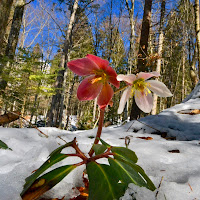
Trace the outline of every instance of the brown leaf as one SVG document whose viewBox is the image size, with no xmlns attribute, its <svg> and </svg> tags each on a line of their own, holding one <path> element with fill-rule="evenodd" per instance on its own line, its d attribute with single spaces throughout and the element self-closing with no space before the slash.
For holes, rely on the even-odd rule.
<svg viewBox="0 0 200 200">
<path fill-rule="evenodd" d="M 166 140 L 176 140 L 176 137 L 165 137 Z"/>
<path fill-rule="evenodd" d="M 137 138 L 147 140 L 152 140 L 154 138 L 150 137 L 135 137 Z"/>
<path fill-rule="evenodd" d="M 174 153 L 179 153 L 181 152 L 177 149 L 173 149 L 175 150 L 170 150 L 167 152 Z"/>
<path fill-rule="evenodd" d="M 85 186 L 86 187 L 75 187 L 79 190 L 80 194 L 80 195 L 76 197 L 69 199 L 72 200 L 87 200 L 89 196 L 89 180 L 88 179 L 84 177 L 85 173 L 83 171 L 83 177 L 82 175 L 83 182 Z"/>
<path fill-rule="evenodd" d="M 3 125 L 14 121 L 18 119 L 19 119 L 20 112 L 19 111 L 15 111 L 13 112 L 9 112 L 2 115 L 0 115 L 0 125 Z"/>
<path fill-rule="evenodd" d="M 49 199 L 45 198 L 39 199 L 42 200 L 64 200 L 65 196 L 63 197 L 61 198 L 63 199 L 56 198 L 52 198 L 54 199 L 51 198 L 47 198 Z"/>
<path fill-rule="evenodd" d="M 112 122 L 110 121 L 106 121 L 108 122 L 105 122 L 103 126 L 106 127 L 110 126 L 111 124 L 112 126 Z"/>
<path fill-rule="evenodd" d="M 200 114 L 200 109 L 190 109 L 186 110 L 178 111 L 178 113 L 182 114 L 186 114 L 193 115 Z"/>
</svg>

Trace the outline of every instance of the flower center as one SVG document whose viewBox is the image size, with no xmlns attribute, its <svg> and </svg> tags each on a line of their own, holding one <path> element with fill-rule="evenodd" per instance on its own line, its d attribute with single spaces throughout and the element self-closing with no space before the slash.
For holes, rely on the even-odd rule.
<svg viewBox="0 0 200 200">
<path fill-rule="evenodd" d="M 135 80 L 132 85 L 132 95 L 134 95 L 136 90 L 140 91 L 141 93 L 145 93 L 146 96 L 149 92 L 150 93 L 152 92 L 146 87 L 151 85 L 147 82 L 144 81 L 146 80 L 142 78 L 138 78 L 140 79 Z"/>
<path fill-rule="evenodd" d="M 92 84 L 93 84 L 100 81 L 101 82 L 104 84 L 106 83 L 108 79 L 108 75 L 102 70 L 98 70 L 100 71 L 96 71 L 95 74 L 96 74 L 94 79 L 92 80 Z"/>
</svg>

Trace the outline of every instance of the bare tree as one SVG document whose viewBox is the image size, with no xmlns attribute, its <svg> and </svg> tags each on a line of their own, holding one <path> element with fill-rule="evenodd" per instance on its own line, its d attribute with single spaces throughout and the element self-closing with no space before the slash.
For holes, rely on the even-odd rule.
<svg viewBox="0 0 200 200">
<path fill-rule="evenodd" d="M 156 68 L 156 70 L 159 74 L 161 70 L 162 53 L 163 49 L 164 34 L 163 33 L 164 18 L 165 14 L 165 8 L 166 0 L 162 0 L 161 4 L 161 8 L 160 23 L 159 32 L 158 49 L 158 58 Z M 157 111 L 157 98 L 158 98 L 156 94 L 154 92 L 153 97 L 153 107 L 151 113 L 151 114 L 155 115 Z"/>
<path fill-rule="evenodd" d="M 9 17 L 11 9 L 13 2 L 13 0 L 1 0 L 0 5 L 0 28 L 1 26 L 0 31 L 0 54 L 3 54 L 3 49 L 4 39 L 6 31 L 7 25 L 8 25 Z"/>
<path fill-rule="evenodd" d="M 146 66 L 147 60 L 146 62 L 147 55 L 148 43 L 150 28 L 151 12 L 152 4 L 152 0 L 145 0 L 144 11 L 143 16 L 142 27 L 141 32 L 139 49 L 138 54 L 138 60 L 137 67 L 138 71 L 148 71 L 147 67 Z M 130 117 L 131 120 L 139 118 L 140 114 L 141 111 L 140 111 L 135 102 L 135 100 L 133 96 L 133 100 Z"/>
<path fill-rule="evenodd" d="M 199 13 L 199 0 L 195 0 L 194 8 L 195 12 L 195 25 L 196 37 L 197 43 L 198 61 L 199 70 L 198 72 L 200 78 L 200 27 L 199 16 L 200 18 Z"/>
<path fill-rule="evenodd" d="M 26 2 L 25 0 L 19 0 L 18 2 L 17 0 L 17 5 L 16 5 L 13 18 L 10 32 L 8 40 L 8 43 L 5 52 L 5 57 L 6 55 L 9 59 L 13 59 L 14 58 L 17 45 L 22 21 L 24 11 L 24 7 Z M 0 81 L 0 91 L 5 90 L 5 89 L 7 85 L 7 81 L 3 79 L 1 80 Z M 0 65 L 0 75 L 3 69 L 3 65 Z M 8 62 L 7 64 L 9 64 Z"/>
<path fill-rule="evenodd" d="M 131 0 L 130 5 L 129 2 L 130 1 L 126 0 L 126 6 L 129 14 L 130 26 L 131 30 L 130 35 L 130 45 L 128 59 L 129 68 L 129 72 L 131 73 L 133 65 L 134 49 L 134 45 L 135 29 L 134 14 L 134 6 L 135 0 Z"/>
<path fill-rule="evenodd" d="M 60 67 L 64 68 L 64 70 L 60 70 L 57 77 L 56 86 L 57 90 L 55 95 L 53 95 L 50 109 L 47 116 L 48 118 L 48 126 L 61 126 L 62 122 L 63 113 L 64 105 L 64 99 L 65 91 L 64 87 L 66 82 L 67 72 L 67 64 L 69 55 L 69 51 L 71 47 L 72 42 L 71 38 L 72 36 L 72 32 L 73 26 L 75 22 L 76 12 L 77 12 L 79 0 L 75 0 L 73 6 L 68 27 L 66 34 L 65 43 L 63 50 L 63 53 L 61 57 Z"/>
</svg>

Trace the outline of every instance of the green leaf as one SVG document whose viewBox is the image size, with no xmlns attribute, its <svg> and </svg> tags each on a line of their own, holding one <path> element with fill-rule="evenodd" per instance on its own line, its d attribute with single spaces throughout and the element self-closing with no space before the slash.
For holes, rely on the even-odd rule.
<svg viewBox="0 0 200 200">
<path fill-rule="evenodd" d="M 67 165 L 55 169 L 45 174 L 36 180 L 34 182 L 25 193 L 21 194 L 23 200 L 36 199 L 42 195 L 44 193 L 49 190 L 53 187 L 58 183 L 74 169 L 76 168 L 76 165 Z"/>
<path fill-rule="evenodd" d="M 153 191 L 153 190 L 157 189 L 141 167 L 132 162 L 124 162 L 120 160 L 111 158 L 107 159 L 109 160 L 110 166 L 118 175 L 117 175 L 122 183 L 124 183 L 126 186 L 127 187 L 129 183 L 133 183 L 141 187 L 145 187 Z"/>
<path fill-rule="evenodd" d="M 8 144 L 6 144 L 2 141 L 0 139 L 0 148 L 2 149 L 6 149 L 13 150 L 6 145 Z"/>
<path fill-rule="evenodd" d="M 59 153 L 62 151 L 63 147 L 64 148 L 72 145 L 73 141 L 71 142 L 70 142 L 66 144 L 61 146 L 56 149 L 49 155 L 49 159 L 38 169 L 37 170 L 37 171 L 28 177 L 26 178 L 26 182 L 24 186 L 24 188 L 21 194 L 22 195 L 26 192 L 33 183 L 42 173 L 53 165 L 62 160 L 68 157 L 67 155 Z"/>
<path fill-rule="evenodd" d="M 108 165 L 103 164 L 99 164 L 95 162 L 89 162 L 87 165 L 87 171 L 89 179 L 89 199 L 87 200 L 109 200 L 118 199 L 124 194 L 125 190 L 125 185 L 120 183 L 118 178 L 116 175 L 115 171 Z"/>
<path fill-rule="evenodd" d="M 105 150 L 107 149 L 105 145 L 98 144 L 94 144 L 93 147 L 92 147 L 95 153 L 95 155 L 96 155 L 104 153 Z"/>
<path fill-rule="evenodd" d="M 119 160 L 124 161 L 136 163 L 138 159 L 135 153 L 136 152 L 134 152 L 131 150 L 127 148 L 123 147 L 112 147 L 111 150 L 113 154 L 114 152 L 114 158 Z"/>
<path fill-rule="evenodd" d="M 71 146 L 72 146 L 73 142 L 73 141 L 70 142 L 65 144 L 59 147 L 52 152 L 49 156 L 50 157 L 61 152 L 64 148 Z"/>
<path fill-rule="evenodd" d="M 108 148 L 110 148 L 112 146 L 110 145 L 100 138 L 99 139 L 103 145 L 107 147 Z"/>
</svg>

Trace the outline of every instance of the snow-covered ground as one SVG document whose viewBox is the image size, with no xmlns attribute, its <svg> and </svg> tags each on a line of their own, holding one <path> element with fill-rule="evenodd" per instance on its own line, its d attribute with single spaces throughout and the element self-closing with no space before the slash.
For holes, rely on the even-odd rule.
<svg viewBox="0 0 200 200">
<path fill-rule="evenodd" d="M 200 200 L 200 114 L 191 115 L 182 113 L 188 113 L 195 109 L 197 113 L 200 106 L 199 95 L 195 95 L 198 91 L 183 103 L 166 110 L 155 116 L 150 116 L 140 119 L 141 123 L 137 121 L 128 123 L 122 126 L 114 126 L 103 128 L 102 139 L 114 146 L 125 146 L 125 138 L 127 135 L 130 139 L 129 148 L 136 152 L 139 159 L 138 164 L 142 167 L 158 189 L 153 192 L 143 188 L 130 184 L 124 196 L 120 200 L 133 200 L 133 194 L 137 200 Z M 64 131 L 54 128 L 39 128 L 50 137 L 46 138 L 40 134 L 37 130 L 28 128 L 22 129 L 12 129 L 0 127 L 0 139 L 8 145 L 13 151 L 0 149 L 0 200 L 21 200 L 20 196 L 26 177 L 41 166 L 53 150 L 65 142 L 58 137 L 62 138 L 68 142 L 72 140 L 76 137 L 80 147 L 84 152 L 88 152 L 93 141 L 91 136 L 95 136 L 97 130 L 79 131 L 72 132 Z M 83 167 L 76 169 L 65 178 L 57 185 L 44 195 L 48 197 L 60 198 L 64 196 L 68 199 L 79 193 L 71 188 L 75 186 L 80 186 Z M 176 137 L 176 140 L 166 140 L 159 135 L 151 134 L 152 132 L 167 133 L 167 137 Z M 74 162 L 74 158 L 69 158 L 55 165 L 54 168 L 65 164 L 70 164 Z M 145 140 L 137 137 L 152 137 L 152 140 Z"/>
</svg>

